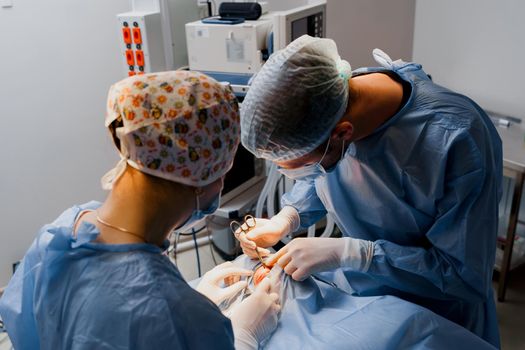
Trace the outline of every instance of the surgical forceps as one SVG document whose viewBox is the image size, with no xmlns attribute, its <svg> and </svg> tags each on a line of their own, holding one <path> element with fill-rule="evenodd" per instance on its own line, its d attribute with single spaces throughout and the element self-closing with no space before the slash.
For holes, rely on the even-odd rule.
<svg viewBox="0 0 525 350">
<path fill-rule="evenodd" d="M 255 218 L 251 215 L 246 215 L 243 222 L 241 223 L 235 220 L 230 223 L 230 227 L 235 237 L 240 241 L 239 237 L 241 233 L 247 234 L 248 232 L 256 226 L 256 222 Z M 255 251 L 260 262 L 265 268 L 266 266 L 256 246 Z"/>
<path fill-rule="evenodd" d="M 223 301 L 218 307 L 223 311 L 230 309 L 232 305 L 238 301 L 240 302 L 252 294 L 252 290 L 250 286 L 253 286 L 254 274 L 251 274 L 246 280 L 247 283 L 246 286 L 229 299 Z M 261 262 L 257 262 L 251 269 L 253 273 L 261 266 Z"/>
</svg>

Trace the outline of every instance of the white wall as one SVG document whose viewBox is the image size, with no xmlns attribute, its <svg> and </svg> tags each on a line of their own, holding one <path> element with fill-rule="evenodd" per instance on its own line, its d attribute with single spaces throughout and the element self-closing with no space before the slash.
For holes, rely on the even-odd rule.
<svg viewBox="0 0 525 350">
<path fill-rule="evenodd" d="M 374 48 L 379 48 L 387 53 L 394 59 L 402 58 L 407 61 L 411 61 L 413 44 L 415 0 L 327 0 L 328 7 L 327 36 L 335 40 L 341 56 L 350 62 L 353 68 L 378 65 L 373 59 L 371 53 Z"/>
<path fill-rule="evenodd" d="M 105 196 L 99 185 L 99 179 L 118 160 L 103 125 L 107 92 L 110 85 L 124 76 L 119 59 L 117 24 L 115 14 L 129 10 L 128 0 L 31 0 L 15 0 L 12 8 L 0 8 L 0 248 L 0 286 L 6 285 L 11 274 L 11 263 L 22 258 L 40 226 L 53 220 L 67 207 L 94 199 L 103 200 Z"/>
<path fill-rule="evenodd" d="M 518 117 L 525 118 L 525 90 L 524 86 L 525 76 L 524 62 L 525 52 L 525 21 L 523 17 L 525 13 L 525 0 L 441 0 L 437 1 L 417 0 L 414 47 L 414 60 L 423 64 L 424 68 L 437 83 L 467 95 L 475 100 L 484 108 Z"/>
</svg>

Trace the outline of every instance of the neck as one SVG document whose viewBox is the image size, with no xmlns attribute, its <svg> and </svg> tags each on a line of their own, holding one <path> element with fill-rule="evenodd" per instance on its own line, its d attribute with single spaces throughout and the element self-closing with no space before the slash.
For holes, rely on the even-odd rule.
<svg viewBox="0 0 525 350">
<path fill-rule="evenodd" d="M 344 117 L 354 125 L 354 134 L 351 141 L 355 141 L 365 137 L 372 133 L 394 115 L 399 109 L 403 99 L 403 86 L 385 74 L 379 73 L 372 73 L 351 78 L 349 82 L 350 86 L 350 92 L 355 98 L 351 101 Z"/>
<path fill-rule="evenodd" d="M 190 214 L 195 205 L 194 200 L 194 194 L 192 188 L 165 180 L 146 175 L 128 166 L 125 172 L 118 180 L 105 202 L 97 211 L 99 216 L 105 221 L 115 227 L 123 228 L 134 233 L 136 236 L 130 234 L 108 226 L 98 225 L 101 233 L 99 240 L 105 243 L 132 243 L 141 241 L 155 244 L 160 246 L 170 232 L 185 221 Z"/>
</svg>

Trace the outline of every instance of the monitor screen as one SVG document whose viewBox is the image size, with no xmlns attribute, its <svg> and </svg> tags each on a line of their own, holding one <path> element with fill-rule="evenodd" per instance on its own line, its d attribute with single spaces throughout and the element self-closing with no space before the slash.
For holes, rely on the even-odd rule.
<svg viewBox="0 0 525 350">
<path fill-rule="evenodd" d="M 315 37 L 323 37 L 323 13 L 319 12 L 302 18 L 300 18 L 291 22 L 291 41 L 295 40 L 301 36 L 306 34 Z"/>
<path fill-rule="evenodd" d="M 308 34 L 308 17 L 306 17 L 292 22 L 292 41 L 303 35 Z"/>
</svg>

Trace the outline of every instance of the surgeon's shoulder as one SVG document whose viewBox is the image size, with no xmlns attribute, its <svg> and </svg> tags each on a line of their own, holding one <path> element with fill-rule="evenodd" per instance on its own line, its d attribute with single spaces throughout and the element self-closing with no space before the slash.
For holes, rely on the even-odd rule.
<svg viewBox="0 0 525 350">
<path fill-rule="evenodd" d="M 501 141 L 493 124 L 485 113 L 472 101 L 466 97 L 459 98 L 462 103 L 452 104 L 444 108 L 436 108 L 431 112 L 432 118 L 429 119 L 427 134 L 436 139 L 441 138 L 446 142 L 456 142 L 461 141 L 464 146 L 482 150 L 487 147 L 498 147 Z"/>
<path fill-rule="evenodd" d="M 83 210 L 93 210 L 99 207 L 101 203 L 96 201 L 92 201 L 87 203 L 79 205 L 75 205 L 65 210 L 52 222 L 48 224 L 45 224 L 38 230 L 32 243 L 25 255 L 23 259 L 28 260 L 28 265 L 33 265 L 37 263 L 45 252 L 49 243 L 54 237 L 56 230 L 60 229 L 64 229 L 68 230 L 73 228 L 73 225 L 78 214 Z"/>
<path fill-rule="evenodd" d="M 88 210 L 94 210 L 101 206 L 101 203 L 97 201 L 91 201 L 86 203 L 78 205 L 74 205 L 61 213 L 51 224 L 45 226 L 43 227 L 56 226 L 72 226 L 77 216 L 81 211 Z"/>
</svg>

